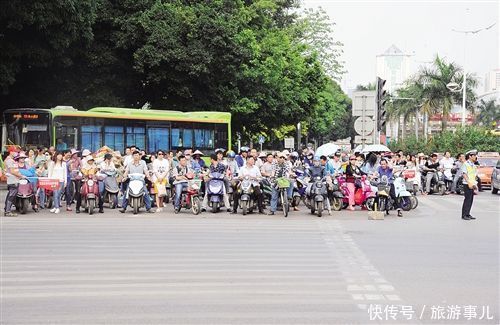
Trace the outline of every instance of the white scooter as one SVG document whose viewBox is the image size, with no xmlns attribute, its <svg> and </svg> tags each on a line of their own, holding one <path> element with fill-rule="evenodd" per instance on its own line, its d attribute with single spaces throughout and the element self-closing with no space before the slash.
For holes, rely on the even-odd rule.
<svg viewBox="0 0 500 325">
<path fill-rule="evenodd" d="M 129 180 L 130 179 L 127 193 L 129 202 L 134 214 L 137 214 L 139 210 L 144 204 L 143 200 L 145 193 L 144 187 L 145 189 L 145 175 L 138 173 L 132 173 L 128 175 Z"/>
</svg>

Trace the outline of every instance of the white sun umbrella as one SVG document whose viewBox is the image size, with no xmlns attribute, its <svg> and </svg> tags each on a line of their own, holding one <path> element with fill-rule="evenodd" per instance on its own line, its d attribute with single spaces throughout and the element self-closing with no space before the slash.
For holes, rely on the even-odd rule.
<svg viewBox="0 0 500 325">
<path fill-rule="evenodd" d="M 339 150 L 340 148 L 340 147 L 332 143 L 327 143 L 317 148 L 316 152 L 315 153 L 316 156 L 328 156 L 333 154 Z"/>
<path fill-rule="evenodd" d="M 391 151 L 387 146 L 379 144 L 374 144 L 372 145 L 367 145 L 362 151 L 362 153 L 375 152 L 391 152 Z"/>
</svg>

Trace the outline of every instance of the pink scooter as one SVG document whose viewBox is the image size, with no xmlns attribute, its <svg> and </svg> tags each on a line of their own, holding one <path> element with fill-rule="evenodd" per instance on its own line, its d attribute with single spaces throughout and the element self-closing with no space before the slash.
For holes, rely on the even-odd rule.
<svg viewBox="0 0 500 325">
<path fill-rule="evenodd" d="M 34 199 L 33 184 L 28 179 L 24 178 L 19 180 L 18 190 L 15 205 L 17 210 L 22 214 L 26 214 L 30 206 L 33 205 Z"/>
<path fill-rule="evenodd" d="M 372 211 L 373 207 L 375 201 L 376 193 L 372 191 L 372 188 L 369 181 L 365 174 L 360 178 L 361 187 L 356 187 L 354 195 L 355 201 L 355 205 L 366 209 Z M 346 182 L 346 178 L 342 175 L 338 177 L 338 181 L 341 189 L 344 195 L 343 202 L 343 208 L 346 209 L 349 204 L 349 196 L 350 192 Z"/>
</svg>

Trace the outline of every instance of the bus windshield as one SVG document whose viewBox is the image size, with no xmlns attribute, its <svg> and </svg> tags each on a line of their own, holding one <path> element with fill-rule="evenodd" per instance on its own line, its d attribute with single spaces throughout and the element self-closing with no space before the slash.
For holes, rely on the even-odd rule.
<svg viewBox="0 0 500 325">
<path fill-rule="evenodd" d="M 7 128 L 7 135 L 6 143 L 19 145 L 20 147 L 33 148 L 40 146 L 44 146 L 46 147 L 50 146 L 49 123 L 49 112 L 30 112 L 32 111 L 17 112 L 9 111 L 4 113 L 4 122 Z"/>
</svg>

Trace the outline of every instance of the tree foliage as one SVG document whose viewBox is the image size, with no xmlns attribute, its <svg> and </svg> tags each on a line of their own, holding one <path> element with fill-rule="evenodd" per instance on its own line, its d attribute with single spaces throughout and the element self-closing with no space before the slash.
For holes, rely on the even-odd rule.
<svg viewBox="0 0 500 325">
<path fill-rule="evenodd" d="M 478 108 L 477 122 L 481 125 L 488 128 L 492 128 L 492 129 L 496 127 L 500 121 L 500 106 L 494 99 L 486 101 L 482 99 Z"/>
<path fill-rule="evenodd" d="M 248 137 L 258 131 L 267 130 L 304 121 L 310 116 L 326 116 L 325 121 L 331 121 L 343 112 L 343 94 L 339 87 L 333 88 L 331 80 L 339 77 L 343 66 L 338 60 L 341 45 L 332 38 L 332 25 L 324 12 L 306 11 L 300 14 L 298 0 L 182 0 L 162 1 L 152 0 L 120 1 L 102 0 L 24 1 L 14 0 L 7 3 L 0 15 L 0 23 L 2 27 L 0 73 L 1 100 L 4 107 L 50 107 L 60 104 L 71 105 L 83 109 L 99 105 L 138 107 L 149 101 L 154 108 L 185 110 L 206 110 L 227 111 L 233 113 L 233 129 Z M 322 123 L 315 132 L 326 129 L 328 124 Z"/>
<path fill-rule="evenodd" d="M 482 127 L 472 126 L 468 126 L 463 128 L 461 127 L 454 132 L 447 130 L 437 135 L 430 138 L 427 142 L 422 140 L 418 141 L 413 135 L 401 142 L 394 141 L 389 144 L 389 146 L 393 151 L 402 150 L 405 152 L 416 153 L 421 152 L 428 153 L 449 151 L 454 155 L 465 152 L 472 149 L 476 149 L 480 151 L 487 151 L 500 152 L 500 141 L 498 141 L 498 136 L 494 135 L 486 129 Z"/>
</svg>

